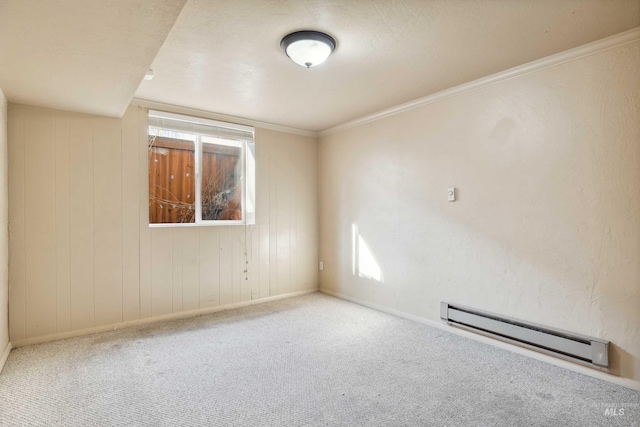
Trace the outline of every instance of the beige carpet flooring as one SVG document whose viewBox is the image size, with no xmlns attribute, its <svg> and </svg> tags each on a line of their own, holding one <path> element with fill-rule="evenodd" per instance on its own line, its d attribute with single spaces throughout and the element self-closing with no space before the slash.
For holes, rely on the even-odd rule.
<svg viewBox="0 0 640 427">
<path fill-rule="evenodd" d="M 0 377 L 0 426 L 474 426 L 631 426 L 640 424 L 640 393 L 615 385 L 322 294 L 318 293 L 239 309 L 16 349 L 12 352 Z M 605 408 L 612 403 L 628 405 L 623 415 L 605 415 Z"/>
</svg>

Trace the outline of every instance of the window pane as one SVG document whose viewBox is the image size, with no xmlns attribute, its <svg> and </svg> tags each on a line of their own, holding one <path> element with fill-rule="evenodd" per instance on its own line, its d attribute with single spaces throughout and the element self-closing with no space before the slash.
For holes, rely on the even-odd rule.
<svg viewBox="0 0 640 427">
<path fill-rule="evenodd" d="M 201 200 L 202 208 L 202 220 L 242 220 L 241 192 L 242 182 L 242 165 L 241 156 L 242 150 L 234 144 L 226 145 L 203 143 L 202 164 Z"/>
<path fill-rule="evenodd" d="M 195 223 L 195 144 L 186 135 L 150 129 L 149 142 L 149 218 L 151 224 L 164 223 Z"/>
</svg>

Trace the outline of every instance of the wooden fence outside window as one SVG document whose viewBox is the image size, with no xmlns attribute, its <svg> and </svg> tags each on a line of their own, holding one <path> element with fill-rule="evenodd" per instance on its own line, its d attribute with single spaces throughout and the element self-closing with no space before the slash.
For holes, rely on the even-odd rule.
<svg viewBox="0 0 640 427">
<path fill-rule="evenodd" d="M 164 223 L 195 223 L 196 168 L 194 143 L 190 141 L 156 136 L 150 143 L 149 150 L 149 216 L 151 224 Z M 203 220 L 242 220 L 241 193 L 240 148 L 213 144 L 203 144 L 202 163 L 202 195 L 201 200 Z"/>
</svg>

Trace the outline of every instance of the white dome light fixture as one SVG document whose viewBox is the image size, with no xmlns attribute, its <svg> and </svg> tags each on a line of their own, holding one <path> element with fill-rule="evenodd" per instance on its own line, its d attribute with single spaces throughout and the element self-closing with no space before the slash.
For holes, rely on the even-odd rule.
<svg viewBox="0 0 640 427">
<path fill-rule="evenodd" d="M 289 58 L 299 65 L 309 68 L 323 63 L 336 48 L 336 41 L 330 36 L 322 32 L 308 31 L 300 31 L 292 33 L 284 37 L 281 42 L 281 47 Z"/>
</svg>

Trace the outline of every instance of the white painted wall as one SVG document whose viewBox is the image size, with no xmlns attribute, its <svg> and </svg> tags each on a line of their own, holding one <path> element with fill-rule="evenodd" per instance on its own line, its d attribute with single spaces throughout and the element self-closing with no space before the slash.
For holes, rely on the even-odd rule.
<svg viewBox="0 0 640 427">
<path fill-rule="evenodd" d="M 492 85 L 321 138 L 319 144 L 321 258 L 324 262 L 321 288 L 384 307 L 433 320 L 439 320 L 439 303 L 442 299 L 612 341 L 612 373 L 634 380 L 640 380 L 640 140 L 640 78 L 640 43 L 636 42 Z M 447 187 L 458 187 L 458 202 L 447 203 Z"/>
<path fill-rule="evenodd" d="M 8 175 L 7 138 L 7 101 L 1 89 L 0 90 L 0 371 L 2 368 L 2 356 L 9 341 L 8 310 Z"/>
<path fill-rule="evenodd" d="M 317 288 L 317 146 L 315 138 L 257 129 L 257 222 L 255 226 L 230 226 L 150 229 L 148 225 L 147 109 L 131 106 L 121 120 L 9 103 L 9 217 L 11 222 L 10 295 L 10 339 L 15 346 L 37 338 L 102 326 Z M 243 273 L 248 258 L 248 274 Z"/>
</svg>

